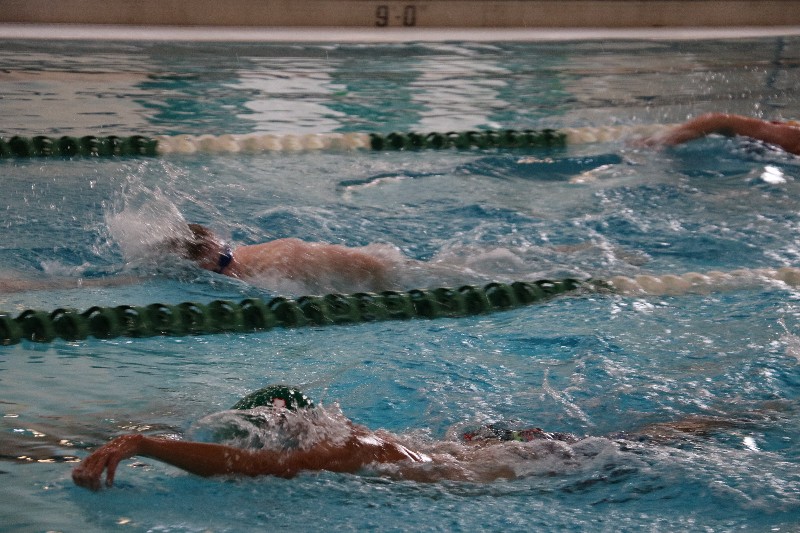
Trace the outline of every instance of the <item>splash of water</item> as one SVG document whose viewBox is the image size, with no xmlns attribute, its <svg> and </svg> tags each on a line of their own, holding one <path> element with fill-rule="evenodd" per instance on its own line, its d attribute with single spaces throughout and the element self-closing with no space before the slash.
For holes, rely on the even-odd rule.
<svg viewBox="0 0 800 533">
<path fill-rule="evenodd" d="M 124 195 L 116 206 L 106 210 L 105 219 L 111 239 L 118 244 L 126 260 L 130 263 L 145 261 L 163 253 L 165 246 L 173 239 L 190 236 L 186 221 L 176 205 L 159 189 L 151 190 L 141 186 Z"/>
<path fill-rule="evenodd" d="M 352 426 L 336 403 L 331 406 L 318 406 L 313 409 L 306 409 L 297 411 L 275 410 L 270 407 L 258 407 L 247 410 L 228 410 L 208 415 L 194 423 L 187 432 L 188 439 L 207 442 L 214 442 L 245 449 L 266 449 L 276 451 L 295 449 L 307 450 L 318 444 L 325 442 L 335 445 L 343 445 L 352 434 Z"/>
</svg>

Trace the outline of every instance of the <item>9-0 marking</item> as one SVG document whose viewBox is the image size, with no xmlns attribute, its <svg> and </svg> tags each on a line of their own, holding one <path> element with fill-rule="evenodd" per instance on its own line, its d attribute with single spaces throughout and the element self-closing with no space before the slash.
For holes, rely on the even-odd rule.
<svg viewBox="0 0 800 533">
<path fill-rule="evenodd" d="M 402 9 L 394 9 L 387 5 L 377 5 L 375 13 L 375 25 L 378 27 L 386 27 L 392 25 L 401 25 L 407 27 L 411 27 L 416 26 L 417 20 L 417 6 L 412 4 L 403 6 Z"/>
</svg>

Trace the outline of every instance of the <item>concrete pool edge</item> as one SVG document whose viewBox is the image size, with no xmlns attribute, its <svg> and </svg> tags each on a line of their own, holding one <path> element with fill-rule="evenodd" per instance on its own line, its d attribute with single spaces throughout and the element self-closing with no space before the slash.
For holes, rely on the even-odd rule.
<svg viewBox="0 0 800 533">
<path fill-rule="evenodd" d="M 800 36 L 800 26 L 744 27 L 585 28 L 504 28 L 496 29 L 474 28 L 347 28 L 277 27 L 271 28 L 200 26 L 196 27 L 169 26 L 80 25 L 60 24 L 0 24 L 0 40 L 162 41 L 223 42 L 307 42 L 330 43 L 384 43 L 460 41 L 465 42 L 497 42 L 504 41 L 527 42 L 612 40 L 702 40 L 785 37 Z"/>
</svg>

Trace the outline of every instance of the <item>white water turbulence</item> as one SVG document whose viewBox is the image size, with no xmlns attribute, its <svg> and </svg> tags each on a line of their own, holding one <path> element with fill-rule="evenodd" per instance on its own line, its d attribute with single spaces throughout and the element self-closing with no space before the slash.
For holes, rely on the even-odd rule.
<svg viewBox="0 0 800 533">
<path fill-rule="evenodd" d="M 322 443 L 329 443 L 333 445 L 343 445 L 352 434 L 352 424 L 343 414 L 338 404 L 327 406 L 319 405 L 312 409 L 302 409 L 297 411 L 283 410 L 277 411 L 270 406 L 266 407 L 262 406 L 244 410 L 228 410 L 210 414 L 193 423 L 187 432 L 187 438 L 192 441 L 211 442 L 227 445 L 243 449 L 263 449 L 275 451 L 300 450 L 307 450 Z"/>
<path fill-rule="evenodd" d="M 164 247 L 169 241 L 179 237 L 186 237 L 190 235 L 186 221 L 176 205 L 159 189 L 150 190 L 140 185 L 135 191 L 127 194 L 120 200 L 121 206 L 106 212 L 106 222 L 111 239 L 118 244 L 126 261 L 132 263 L 146 262 L 164 252 Z"/>
<path fill-rule="evenodd" d="M 375 463 L 366 467 L 364 473 L 427 482 L 453 480 L 484 482 L 502 478 L 516 478 L 551 474 L 573 474 L 630 462 L 632 458 L 620 452 L 618 444 L 611 439 L 598 437 L 574 438 L 569 441 L 547 440 L 495 442 L 479 445 L 462 442 L 452 435 L 446 440 L 432 440 L 427 436 L 415 434 L 395 435 L 378 430 L 373 434 L 376 439 L 397 440 L 404 446 L 421 454 L 422 461 L 406 461 L 384 464 Z M 207 415 L 191 425 L 186 434 L 187 440 L 223 444 L 242 449 L 283 452 L 312 450 L 315 446 L 342 446 L 353 437 L 356 426 L 343 414 L 339 404 L 295 411 L 277 410 L 270 407 L 257 407 L 245 410 L 227 410 Z"/>
</svg>

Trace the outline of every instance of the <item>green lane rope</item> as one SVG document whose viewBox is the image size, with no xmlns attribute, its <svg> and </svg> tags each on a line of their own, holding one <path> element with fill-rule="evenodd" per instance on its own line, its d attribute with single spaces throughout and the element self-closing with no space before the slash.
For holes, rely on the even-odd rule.
<svg viewBox="0 0 800 533">
<path fill-rule="evenodd" d="M 58 338 L 73 342 L 84 338 L 146 337 L 160 335 L 191 335 L 268 330 L 275 327 L 293 327 L 421 318 L 460 317 L 510 309 L 539 302 L 582 288 L 595 292 L 632 296 L 699 294 L 752 287 L 774 282 L 793 289 L 800 287 L 800 267 L 741 269 L 725 272 L 715 271 L 660 275 L 614 276 L 604 280 L 591 279 L 583 282 L 570 278 L 529 282 L 491 283 L 483 287 L 467 285 L 457 288 L 414 289 L 405 292 L 387 291 L 380 293 L 329 294 L 322 296 L 303 296 L 293 300 L 278 296 L 268 301 L 249 298 L 238 303 L 218 299 L 207 304 L 186 302 L 175 305 L 156 303 L 145 306 L 92 307 L 82 312 L 72 309 L 59 308 L 53 311 L 27 310 L 16 316 L 0 311 L 0 345 L 16 344 L 25 339 L 37 342 L 50 342 Z"/>
<path fill-rule="evenodd" d="M 595 127 L 531 130 L 487 130 L 438 133 L 394 132 L 386 135 L 374 133 L 336 133 L 299 135 L 253 134 L 238 135 L 228 134 L 218 136 L 208 135 L 147 136 L 137 135 L 122 137 L 113 136 L 55 137 L 39 136 L 29 137 L 17 136 L 0 138 L 0 158 L 63 157 L 161 156 L 170 154 L 223 153 L 248 153 L 367 150 L 378 151 L 394 151 L 437 150 L 556 148 L 569 145 L 611 141 L 628 136 L 648 136 L 657 134 L 670 126 L 635 126 Z"/>
<path fill-rule="evenodd" d="M 534 130 L 518 131 L 514 130 L 486 131 L 474 131 L 420 134 L 416 133 L 391 133 L 385 136 L 378 134 L 370 134 L 370 148 L 377 151 L 388 150 L 446 149 L 453 148 L 461 149 L 514 148 L 562 147 L 566 145 L 566 134 L 550 129 L 545 129 L 540 131 Z"/>
<path fill-rule="evenodd" d="M 14 345 L 24 339 L 41 343 L 51 342 L 59 338 L 72 342 L 92 336 L 99 339 L 126 337 L 174 336 L 263 331 L 276 327 L 315 326 L 417 318 L 462 317 L 509 309 L 540 302 L 582 287 L 586 283 L 568 278 L 560 280 L 541 280 L 533 282 L 491 283 L 483 287 L 467 285 L 457 288 L 416 289 L 404 292 L 388 291 L 380 293 L 330 294 L 322 296 L 305 296 L 295 299 L 277 297 L 267 301 L 256 298 L 247 298 L 238 303 L 225 300 L 216 300 L 206 304 L 186 302 L 175 305 L 156 303 L 144 306 L 92 307 L 82 312 L 72 309 L 59 308 L 53 311 L 25 310 L 16 317 L 0 311 L 0 345 Z"/>
<path fill-rule="evenodd" d="M 143 136 L 135 135 L 127 137 L 121 137 L 111 136 L 105 137 L 85 136 L 80 138 L 65 136 L 58 138 L 53 138 L 44 136 L 26 137 L 16 136 L 9 138 L 0 138 L 0 156 L 5 158 L 12 157 L 22 158 L 35 157 L 72 157 L 76 156 L 97 157 L 126 156 L 158 156 L 157 145 L 157 140 Z"/>
</svg>

